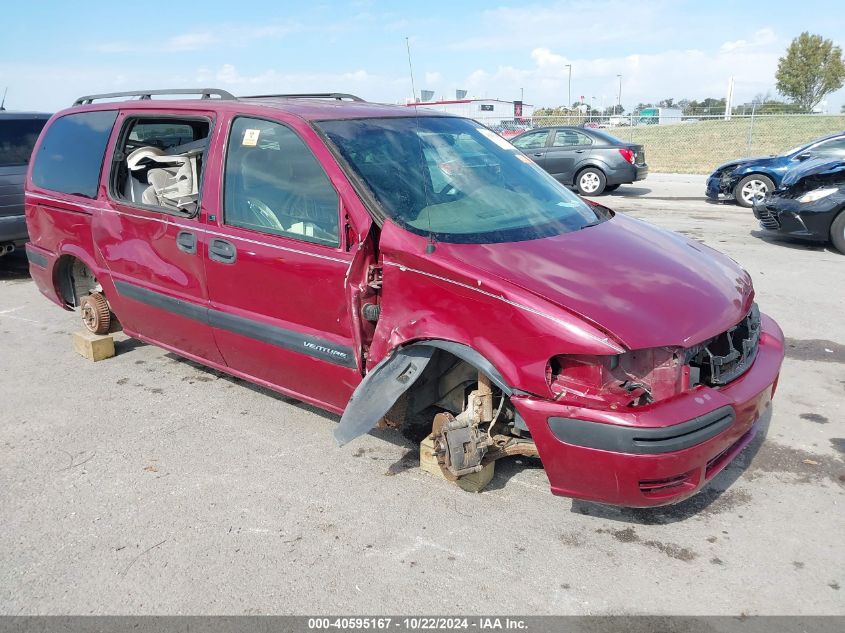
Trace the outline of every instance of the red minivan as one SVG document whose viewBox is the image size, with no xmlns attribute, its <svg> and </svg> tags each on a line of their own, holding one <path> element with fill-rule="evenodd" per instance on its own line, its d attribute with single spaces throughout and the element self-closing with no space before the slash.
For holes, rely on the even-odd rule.
<svg viewBox="0 0 845 633">
<path fill-rule="evenodd" d="M 434 434 L 437 458 L 450 480 L 478 471 L 491 461 L 509 455 L 539 456 L 555 494 L 626 506 L 652 506 L 676 502 L 696 493 L 752 440 L 775 390 L 784 351 L 778 324 L 757 310 L 750 276 L 731 259 L 709 247 L 578 198 L 493 132 L 469 119 L 366 102 L 347 94 L 281 95 L 237 98 L 221 90 L 174 90 L 87 96 L 51 118 L 38 140 L 25 185 L 30 271 L 41 292 L 64 309 L 81 308 L 84 324 L 96 333 L 120 326 L 125 334 L 342 415 L 334 437 L 344 445 L 382 421 L 421 426 Z"/>
</svg>

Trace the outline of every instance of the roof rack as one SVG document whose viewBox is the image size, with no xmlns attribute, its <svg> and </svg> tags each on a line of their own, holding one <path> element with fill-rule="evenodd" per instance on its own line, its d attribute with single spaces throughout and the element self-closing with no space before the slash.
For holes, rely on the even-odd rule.
<svg viewBox="0 0 845 633">
<path fill-rule="evenodd" d="M 274 94 L 254 95 L 244 96 L 239 98 L 279 98 L 300 99 L 317 98 L 341 100 L 345 99 L 357 102 L 364 102 L 365 100 L 355 95 L 344 93 L 334 92 L 332 93 L 309 93 L 287 94 Z"/>
<path fill-rule="evenodd" d="M 82 96 L 74 102 L 74 106 L 91 104 L 96 100 L 123 97 L 138 97 L 142 100 L 150 100 L 153 95 L 201 95 L 201 99 L 210 99 L 213 95 L 224 100 L 233 100 L 237 98 L 226 90 L 207 88 L 201 89 L 167 89 L 108 93 Z"/>
</svg>

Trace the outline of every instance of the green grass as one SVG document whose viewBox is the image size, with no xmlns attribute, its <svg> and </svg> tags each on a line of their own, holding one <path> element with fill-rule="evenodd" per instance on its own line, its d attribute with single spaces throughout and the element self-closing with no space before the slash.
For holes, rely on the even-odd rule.
<svg viewBox="0 0 845 633">
<path fill-rule="evenodd" d="M 652 172 L 709 174 L 719 164 L 730 160 L 747 156 L 777 154 L 824 135 L 845 130 L 845 116 L 812 116 L 763 116 L 754 118 L 752 131 L 750 119 L 714 120 L 701 120 L 691 123 L 611 128 L 606 131 L 621 139 L 644 145 L 649 168 Z M 749 132 L 752 140 L 749 145 Z"/>
</svg>

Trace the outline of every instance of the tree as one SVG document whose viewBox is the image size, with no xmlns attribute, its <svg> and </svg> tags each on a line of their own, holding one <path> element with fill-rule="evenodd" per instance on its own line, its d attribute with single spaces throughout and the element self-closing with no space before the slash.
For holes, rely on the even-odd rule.
<svg viewBox="0 0 845 633">
<path fill-rule="evenodd" d="M 845 114 L 845 104 L 843 104 L 840 109 L 840 112 L 844 114 Z"/>
<path fill-rule="evenodd" d="M 674 103 L 674 99 L 672 98 L 662 99 L 658 104 L 658 107 L 663 108 L 672 108 L 676 107 Z"/>
<path fill-rule="evenodd" d="M 784 57 L 780 58 L 776 74 L 777 88 L 780 93 L 789 97 L 805 111 L 810 112 L 819 104 L 826 95 L 842 87 L 845 80 L 845 62 L 840 46 L 834 46 L 833 42 L 818 35 L 812 35 L 804 31 L 789 46 Z"/>
</svg>

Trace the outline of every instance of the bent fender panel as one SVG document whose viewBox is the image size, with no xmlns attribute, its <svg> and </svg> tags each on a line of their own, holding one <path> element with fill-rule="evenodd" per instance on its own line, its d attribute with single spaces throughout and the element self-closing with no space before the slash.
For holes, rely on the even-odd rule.
<svg viewBox="0 0 845 633">
<path fill-rule="evenodd" d="M 425 346 L 440 349 L 448 352 L 472 365 L 486 375 L 507 396 L 511 396 L 514 392 L 493 364 L 488 361 L 484 356 L 472 348 L 462 344 L 450 341 L 442 340 L 425 340 L 413 344 L 409 347 Z"/>
<path fill-rule="evenodd" d="M 428 364 L 434 352 L 434 346 L 410 346 L 396 351 L 377 365 L 356 388 L 333 434 L 340 447 L 372 429 L 389 410 L 400 396 L 414 384 Z"/>
<path fill-rule="evenodd" d="M 472 365 L 485 374 L 507 396 L 513 395 L 514 391 L 506 382 L 498 370 L 481 354 L 468 346 L 446 340 L 423 340 L 396 350 L 373 369 L 358 386 L 352 396 L 334 433 L 336 441 L 341 446 L 372 429 L 406 391 L 412 387 L 428 365 L 436 349 L 448 352 Z"/>
</svg>

